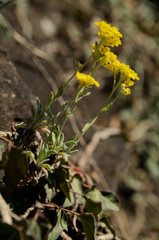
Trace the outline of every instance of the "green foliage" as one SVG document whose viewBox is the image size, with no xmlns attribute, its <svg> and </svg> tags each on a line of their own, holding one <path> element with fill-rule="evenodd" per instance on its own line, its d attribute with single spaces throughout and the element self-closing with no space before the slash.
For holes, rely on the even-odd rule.
<svg viewBox="0 0 159 240">
<path fill-rule="evenodd" d="M 132 5 L 132 1 L 125 5 L 126 1 L 93 0 L 85 2 L 94 3 L 99 16 L 104 15 L 107 19 L 111 20 L 114 26 L 117 25 L 121 30 L 124 36 L 124 48 L 120 48 L 119 53 L 122 60 L 126 61 L 125 51 L 127 54 L 127 60 L 130 66 L 133 66 L 143 76 L 143 80 L 139 87 L 136 94 L 124 102 L 124 97 L 122 101 L 130 107 L 125 110 L 126 114 L 130 113 L 130 118 L 125 120 L 124 130 L 126 130 L 126 133 L 133 129 L 134 126 L 138 127 L 142 121 L 150 119 L 152 126 L 148 128 L 137 142 L 133 143 L 134 157 L 130 156 L 129 161 L 135 165 L 133 176 L 130 175 L 126 181 L 129 191 L 140 193 L 140 198 L 131 193 L 131 196 L 127 197 L 126 209 L 131 204 L 133 198 L 133 208 L 138 205 L 139 199 L 141 200 L 144 192 L 143 205 L 149 203 L 149 207 L 145 207 L 145 211 L 146 221 L 144 225 L 143 234 L 147 240 L 150 229 L 159 229 L 153 225 L 154 217 L 154 213 L 157 214 L 153 209 L 157 209 L 157 201 L 155 206 L 154 202 L 148 203 L 154 193 L 157 193 L 158 180 L 159 176 L 158 139 L 158 110 L 158 98 L 159 94 L 158 87 L 158 49 L 158 18 L 157 5 L 154 10 L 157 12 L 152 11 L 149 6 L 149 1 L 135 1 Z M 58 142 L 56 145 L 56 135 L 58 131 L 55 131 L 55 127 L 52 123 L 53 131 L 50 135 L 54 140 L 50 140 L 57 149 L 52 150 L 52 146 L 47 146 L 48 142 L 44 143 L 45 149 L 53 153 L 47 157 L 38 159 L 39 155 L 42 150 L 41 145 L 35 149 L 25 150 L 28 158 L 29 168 L 42 169 L 42 175 L 52 172 L 57 168 L 60 161 L 54 159 L 58 151 Z M 75 26 L 82 24 L 80 29 L 83 29 L 85 23 L 87 27 L 92 26 L 92 21 L 94 21 L 94 14 L 84 19 L 82 14 L 90 10 L 84 7 L 82 11 L 76 11 L 81 23 L 74 22 Z M 73 139 L 64 143 L 68 147 L 67 151 L 61 153 L 66 160 L 68 158 L 67 154 L 77 144 L 78 134 Z M 85 205 L 85 211 L 92 211 L 94 202 L 87 198 L 87 202 L 80 194 L 76 197 Z M 16 135 L 20 145 L 21 134 L 20 130 L 25 129 L 25 124 L 16 124 L 16 128 L 18 132 L 13 133 L 14 137 L 14 142 L 16 142 Z M 78 176 L 72 178 L 72 185 L 76 182 L 75 186 L 76 192 L 83 193 L 83 190 L 78 182 L 83 182 Z M 1 26 L 6 37 L 12 36 L 5 21 L 1 18 Z M 71 207 L 75 202 L 74 194 L 70 192 L 71 203 L 68 199 L 65 199 L 63 207 Z M 51 185 L 46 184 L 45 187 L 49 201 L 53 198 L 53 189 L 48 187 Z M 81 34 L 79 38 L 76 46 L 85 46 L 85 43 L 88 39 Z M 75 11 L 71 11 L 65 8 L 65 16 L 69 22 L 71 20 Z M 66 101 L 61 108 L 61 112 L 65 112 L 64 117 L 68 114 L 67 110 L 70 110 L 68 105 L 69 101 Z M 84 67 L 78 60 L 75 64 L 75 70 L 79 71 Z M 94 206 L 95 210 L 94 215 L 98 215 L 98 205 L 101 206 L 101 203 L 97 201 Z M 0 151 L 0 159 L 2 159 L 2 154 L 5 147 L 4 141 L 1 141 L 2 147 Z M 136 136 L 143 132 L 145 124 L 138 128 Z M 28 0 L 17 0 L 16 4 L 23 4 Z M 49 112 L 47 112 L 51 123 L 55 120 Z M 106 81 L 105 73 L 99 76 Z M 66 33 L 71 25 L 66 23 Z M 39 122 L 39 127 L 47 125 Z M 148 231 L 146 233 L 146 222 L 150 222 L 147 226 Z M 7 0 L 2 0 L 1 4 L 8 2 Z M 43 1 L 37 1 L 39 7 Z M 36 1 L 28 1 L 29 4 L 35 3 Z M 153 213 L 149 212 L 148 208 L 152 208 Z M 52 186 L 55 186 L 55 181 L 52 180 Z M 76 48 L 71 48 L 71 53 L 73 49 L 77 52 Z M 111 80 L 106 83 L 110 86 Z M 40 176 L 40 172 L 35 177 L 37 178 Z M 107 106 L 102 109 L 107 111 Z M 10 22 L 14 27 L 14 21 Z M 94 63 L 93 67 L 94 71 L 96 66 Z M 92 126 L 89 122 L 86 126 Z M 46 159 L 46 163 L 40 161 Z M 62 36 L 58 32 L 58 37 Z M 3 154 L 3 158 L 8 159 Z M 89 40 L 92 38 L 90 33 Z M 153 78 L 156 74 L 156 80 Z M 55 116 L 59 118 L 60 114 Z M 126 137 L 129 139 L 129 133 Z M 143 42 L 143 34 L 145 40 Z M 66 41 L 67 45 L 70 41 Z M 81 55 L 85 56 L 85 52 Z M 148 198 L 146 198 L 146 190 Z M 158 0 L 154 1 L 157 4 Z M 18 27 L 18 32 L 21 30 Z M 2 162 L 5 166 L 5 161 Z M 79 186 L 78 191 L 76 186 Z M 149 80 L 151 75 L 151 82 Z M 7 150 L 5 154 L 7 157 Z M 49 181 L 51 178 L 49 174 Z M 134 6 L 136 10 L 134 12 Z M 85 33 L 85 31 L 80 32 Z M 137 117 L 137 112 L 139 113 Z M 35 172 L 31 169 L 33 173 Z M 150 194 L 152 190 L 152 195 Z"/>
<path fill-rule="evenodd" d="M 83 226 L 83 228 L 86 234 L 87 240 L 95 240 L 95 220 L 93 214 L 89 213 L 83 213 L 85 214 L 81 214 L 80 217 L 81 222 Z"/>
<path fill-rule="evenodd" d="M 60 125 L 56 125 L 54 117 L 51 114 L 50 106 L 57 99 L 52 92 L 49 96 L 45 107 L 42 106 L 39 100 L 37 100 L 37 106 L 32 108 L 30 121 L 27 123 L 14 123 L 14 130 L 8 138 L 10 143 L 4 145 L 3 140 L 1 140 L 2 159 L 0 168 L 5 171 L 5 176 L 3 180 L 5 187 L 1 193 L 5 198 L 11 207 L 14 214 L 21 216 L 18 222 L 20 225 L 24 220 L 23 231 L 23 235 L 35 239 L 43 239 L 43 235 L 47 239 L 57 239 L 64 232 L 69 236 L 74 238 L 76 231 L 84 232 L 87 239 L 95 239 L 98 231 L 98 224 L 109 210 L 119 210 L 117 198 L 111 193 L 105 192 L 101 192 L 94 186 L 87 187 L 87 181 L 84 173 L 79 169 L 69 167 L 72 165 L 68 159 L 71 148 L 77 144 L 78 139 L 77 135 L 69 141 L 65 142 L 63 133 L 61 130 Z M 38 222 L 31 217 L 38 214 Z M 15 226 L 16 235 L 20 229 Z M 19 232 L 19 239 L 21 239 L 22 234 Z M 60 110 L 65 112 L 65 106 Z M 85 132 L 88 125 L 83 128 Z M 108 228 L 109 224 L 104 226 Z M 32 218 L 27 218 L 29 216 Z"/>
</svg>

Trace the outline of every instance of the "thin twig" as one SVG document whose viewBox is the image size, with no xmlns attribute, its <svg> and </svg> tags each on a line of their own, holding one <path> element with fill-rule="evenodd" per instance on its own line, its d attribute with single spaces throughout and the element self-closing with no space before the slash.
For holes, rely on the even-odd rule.
<svg viewBox="0 0 159 240">
<path fill-rule="evenodd" d="M 4 137 L 0 136 L 0 139 L 10 144 L 12 146 L 10 147 L 17 148 L 16 146 L 13 145 L 15 144 L 11 143 L 13 142 Z"/>
<path fill-rule="evenodd" d="M 114 237 L 112 233 L 108 233 L 97 237 L 97 240 L 113 240 L 114 238 Z M 115 237 L 115 240 L 121 240 L 117 237 Z"/>
<path fill-rule="evenodd" d="M 61 237 L 65 240 L 71 240 L 73 239 L 69 236 L 63 231 L 62 230 Z"/>
<path fill-rule="evenodd" d="M 12 224 L 11 212 L 8 205 L 0 193 L 0 213 L 2 217 L 2 220 L 5 224 L 6 223 L 10 225 Z"/>
<path fill-rule="evenodd" d="M 83 196 L 85 195 L 83 194 L 70 189 L 70 193 L 71 192 L 78 195 Z"/>
<path fill-rule="evenodd" d="M 43 206 L 47 207 L 51 208 L 49 207 L 54 208 L 58 208 L 56 209 L 61 210 L 68 213 L 78 216 L 80 216 L 80 213 L 75 212 L 71 210 L 63 208 L 64 207 L 61 207 L 54 203 L 42 203 Z"/>
</svg>

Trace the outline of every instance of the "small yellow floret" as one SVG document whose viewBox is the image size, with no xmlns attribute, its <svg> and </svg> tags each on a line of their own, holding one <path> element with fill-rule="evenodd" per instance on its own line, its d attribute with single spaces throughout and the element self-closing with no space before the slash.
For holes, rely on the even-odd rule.
<svg viewBox="0 0 159 240">
<path fill-rule="evenodd" d="M 127 65 L 123 63 L 122 63 L 120 67 L 121 77 L 123 80 L 128 80 L 126 81 L 135 80 L 139 80 L 139 78 L 136 72 L 129 67 L 129 65 Z"/>
<path fill-rule="evenodd" d="M 126 95 L 132 94 L 131 93 L 131 92 L 130 88 L 126 88 L 126 85 L 125 84 L 121 84 L 121 88 L 120 93 Z"/>
<path fill-rule="evenodd" d="M 126 87 L 129 87 L 134 85 L 134 81 L 130 80 L 127 80 L 123 83 L 125 83 Z"/>
<path fill-rule="evenodd" d="M 95 86 L 99 87 L 99 84 L 94 78 L 89 75 L 84 74 L 77 71 L 76 76 L 79 82 L 82 87 L 87 87 L 93 85 L 97 85 Z"/>
</svg>

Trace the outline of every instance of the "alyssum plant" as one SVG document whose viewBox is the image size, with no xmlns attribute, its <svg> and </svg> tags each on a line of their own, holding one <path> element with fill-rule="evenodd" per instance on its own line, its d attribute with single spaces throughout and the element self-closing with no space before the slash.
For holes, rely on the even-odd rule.
<svg viewBox="0 0 159 240">
<path fill-rule="evenodd" d="M 11 134 L 1 137 L 1 150 L 0 169 L 4 171 L 4 176 L 0 184 L 1 193 L 6 202 L 9 204 L 10 212 L 10 224 L 3 223 L 4 217 L 1 212 L 0 230 L 1 228 L 5 237 L 10 231 L 10 236 L 14 235 L 18 239 L 47 239 L 51 240 L 62 239 L 75 239 L 75 238 L 92 240 L 98 238 L 99 234 L 99 223 L 103 222 L 115 240 L 115 232 L 110 225 L 106 216 L 108 211 L 113 210 L 118 210 L 118 199 L 110 192 L 99 191 L 95 186 L 88 184 L 86 173 L 80 169 L 73 166 L 69 160 L 69 156 L 73 151 L 84 134 L 103 112 L 108 111 L 118 97 L 122 94 L 127 95 L 131 93 L 130 87 L 133 86 L 135 80 L 139 80 L 138 75 L 127 65 L 119 61 L 116 55 L 109 49 L 121 44 L 122 35 L 116 27 L 112 27 L 104 21 L 95 23 L 99 28 L 98 37 L 98 41 L 91 46 L 92 50 L 92 54 L 84 64 L 76 64 L 74 75 L 60 88 L 55 96 L 51 91 L 44 109 L 37 98 L 37 106 L 32 106 L 31 110 L 31 120 L 27 123 L 13 123 Z M 101 67 L 111 70 L 114 76 L 114 81 L 112 85 L 112 91 L 95 118 L 90 122 L 85 124 L 81 132 L 76 134 L 71 140 L 66 142 L 64 138 L 63 129 L 69 117 L 75 110 L 78 102 L 82 99 L 88 96 L 93 85 L 99 87 L 99 83 L 93 78 L 93 74 Z M 51 112 L 50 108 L 63 93 L 64 88 L 76 77 L 79 82 L 78 88 L 71 100 L 65 102 L 57 114 L 55 115 Z M 91 61 L 87 74 L 81 73 L 82 69 Z"/>
</svg>

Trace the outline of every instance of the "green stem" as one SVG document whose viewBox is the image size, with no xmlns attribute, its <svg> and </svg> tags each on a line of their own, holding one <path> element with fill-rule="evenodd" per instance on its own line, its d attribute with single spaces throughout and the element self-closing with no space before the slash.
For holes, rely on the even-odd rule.
<svg viewBox="0 0 159 240">
<path fill-rule="evenodd" d="M 94 53 L 90 55 L 90 56 L 86 61 L 78 70 L 79 71 L 81 71 L 88 63 L 91 59 L 93 57 Z M 68 81 L 64 84 L 64 89 L 76 75 L 77 70 L 76 72 L 75 70 L 75 72 Z"/>
<path fill-rule="evenodd" d="M 114 81 L 112 90 L 110 94 L 103 107 L 106 107 L 108 104 L 112 96 L 116 90 L 118 86 L 118 83 L 115 87 L 116 81 L 116 76 L 114 73 Z"/>
<path fill-rule="evenodd" d="M 61 132 L 70 114 L 68 110 L 71 105 L 72 105 L 72 107 L 76 106 L 78 99 L 78 98 L 80 94 L 82 90 L 83 92 L 83 87 L 79 87 L 77 92 L 76 92 L 67 106 L 64 112 L 58 122 L 57 125 L 59 125 L 59 124 L 63 119 L 63 121 L 61 128 Z"/>
<path fill-rule="evenodd" d="M 96 60 L 95 62 L 94 60 L 90 67 L 87 73 L 88 75 L 90 73 L 92 69 L 94 64 L 95 64 Z M 92 73 L 91 75 L 93 75 Z"/>
<path fill-rule="evenodd" d="M 100 45 L 102 44 L 102 40 L 98 45 L 98 46 L 95 52 L 91 54 L 89 58 L 88 58 L 84 64 L 82 64 L 82 66 L 78 69 L 79 73 L 88 63 L 91 59 L 92 58 L 93 58 Z M 66 87 L 76 75 L 77 70 L 76 72 L 75 70 L 75 72 L 71 77 L 64 85 L 64 87 Z M 91 66 L 92 68 L 92 65 Z"/>
<path fill-rule="evenodd" d="M 91 121 L 88 128 L 86 128 L 86 130 L 82 132 L 77 141 L 76 142 L 76 146 L 81 139 L 85 133 L 94 123 L 100 116 L 103 112 L 102 109 L 108 106 L 109 104 L 113 104 L 116 100 L 121 94 L 119 91 L 119 94 L 110 102 L 112 103 L 109 103 L 110 100 L 112 96 L 118 87 L 120 83 L 120 79 L 119 81 L 116 85 L 116 76 L 114 73 L 114 81 L 112 90 L 108 98 L 103 107 L 98 113 L 96 117 Z M 71 150 L 74 146 L 70 149 Z"/>
</svg>

